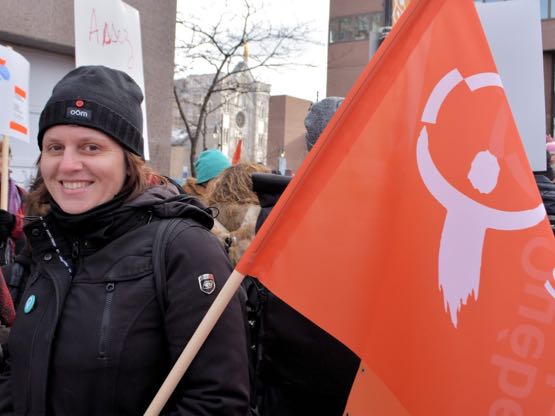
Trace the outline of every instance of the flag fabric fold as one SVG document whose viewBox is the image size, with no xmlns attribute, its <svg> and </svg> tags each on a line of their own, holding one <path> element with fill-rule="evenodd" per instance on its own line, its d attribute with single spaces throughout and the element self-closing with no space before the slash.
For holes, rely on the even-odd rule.
<svg viewBox="0 0 555 416">
<path fill-rule="evenodd" d="M 370 383 L 388 392 L 382 400 L 395 401 L 400 414 L 428 415 L 509 414 L 555 414 L 555 243 L 497 71 L 472 0 L 412 0 L 319 139 L 236 268 L 241 273 L 257 276 L 270 290 L 356 352 L 376 382 Z M 379 394 L 364 406 L 369 415 L 384 408 Z"/>
</svg>

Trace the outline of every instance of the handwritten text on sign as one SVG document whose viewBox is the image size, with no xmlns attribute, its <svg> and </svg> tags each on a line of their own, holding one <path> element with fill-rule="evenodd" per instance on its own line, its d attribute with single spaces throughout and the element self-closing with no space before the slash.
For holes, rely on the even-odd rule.
<svg viewBox="0 0 555 416">
<path fill-rule="evenodd" d="M 105 47 L 114 47 L 125 46 L 125 52 L 129 55 L 128 64 L 128 68 L 131 69 L 134 63 L 134 56 L 133 45 L 129 35 L 127 28 L 119 26 L 118 24 L 113 21 L 101 21 L 100 26 L 98 23 L 96 9 L 93 8 L 91 12 L 89 31 L 89 42 Z"/>
<path fill-rule="evenodd" d="M 148 131 L 147 124 L 145 85 L 144 80 L 140 19 L 139 12 L 134 8 L 119 0 L 74 0 L 75 24 L 76 66 L 91 65 L 102 65 L 123 71 L 133 78 L 141 88 L 145 97 L 142 104 L 143 116 L 143 131 L 145 160 L 149 159 Z"/>
</svg>

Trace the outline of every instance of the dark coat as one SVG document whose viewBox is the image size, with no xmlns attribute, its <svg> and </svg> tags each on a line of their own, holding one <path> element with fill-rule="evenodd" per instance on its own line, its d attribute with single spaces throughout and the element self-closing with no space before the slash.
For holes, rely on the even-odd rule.
<svg viewBox="0 0 555 416">
<path fill-rule="evenodd" d="M 555 184 L 549 180 L 546 176 L 536 174 L 535 179 L 539 189 L 542 200 L 546 210 L 547 214 L 551 216 L 555 216 Z"/>
<path fill-rule="evenodd" d="M 34 222 L 25 228 L 34 251 L 31 272 L 10 337 L 11 374 L 5 374 L 0 380 L 0 414 L 13 414 L 10 408 L 13 402 L 16 415 L 138 415 L 143 413 L 230 273 L 230 264 L 220 244 L 209 231 L 213 220 L 192 198 L 180 196 L 165 200 L 164 189 L 143 195 L 121 209 L 127 209 L 126 215 L 115 215 L 123 232 L 112 238 L 106 229 L 90 231 L 71 244 L 62 237 L 52 218 Z M 166 407 L 164 414 L 181 415 L 245 415 L 248 404 L 248 371 L 245 329 L 239 297 L 235 296 L 189 368 Z M 152 245 L 159 218 L 183 217 L 171 234 L 167 251 L 167 305 L 164 313 L 157 298 L 153 274 Z M 209 273 L 215 276 L 216 289 L 211 295 L 200 291 L 198 276 Z M 57 244 L 60 254 L 55 250 L 49 232 Z M 32 309 L 29 299 L 36 299 Z"/>
<path fill-rule="evenodd" d="M 282 301 L 269 291 L 257 280 L 251 278 L 246 281 L 249 298 L 249 309 L 256 317 L 251 320 L 258 323 L 253 337 L 257 359 L 253 404 L 260 416 L 294 416 L 298 415 L 339 416 L 343 414 L 353 381 L 357 372 L 360 360 L 350 349 Z M 253 189 L 258 196 L 262 210 L 256 225 L 260 227 L 281 195 L 291 178 L 277 175 L 256 173 L 252 175 L 253 181 Z"/>
</svg>

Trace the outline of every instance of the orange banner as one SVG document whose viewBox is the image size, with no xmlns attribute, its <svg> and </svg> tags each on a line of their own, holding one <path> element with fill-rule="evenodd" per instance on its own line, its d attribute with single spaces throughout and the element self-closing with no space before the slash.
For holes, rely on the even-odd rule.
<svg viewBox="0 0 555 416">
<path fill-rule="evenodd" d="M 321 136 L 237 267 L 241 273 L 258 276 L 273 292 L 360 355 L 371 377 L 352 390 L 359 397 L 372 398 L 363 404 L 350 399 L 351 415 L 381 414 L 380 409 L 399 409 L 390 414 L 437 415 L 555 415 L 555 243 L 497 71 L 471 0 L 413 0 Z M 387 395 L 359 394 L 364 385 L 377 386 Z"/>
<path fill-rule="evenodd" d="M 235 165 L 240 162 L 241 157 L 242 145 L 243 140 L 241 139 L 240 139 L 237 144 L 237 146 L 234 152 L 231 163 L 233 165 Z"/>
</svg>

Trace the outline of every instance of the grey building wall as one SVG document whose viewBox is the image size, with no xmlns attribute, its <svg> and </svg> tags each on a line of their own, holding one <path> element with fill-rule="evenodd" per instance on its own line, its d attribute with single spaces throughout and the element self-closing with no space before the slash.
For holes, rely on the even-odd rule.
<svg viewBox="0 0 555 416">
<path fill-rule="evenodd" d="M 268 125 L 268 116 L 271 85 L 256 81 L 248 69 L 247 63 L 240 62 L 228 80 L 231 89 L 212 94 L 207 107 L 213 109 L 206 117 L 205 125 L 201 127 L 201 132 L 196 150 L 196 157 L 205 149 L 218 148 L 231 159 L 237 147 L 239 140 L 242 139 L 241 160 L 262 163 L 266 163 L 267 153 Z M 196 122 L 199 115 L 200 104 L 204 99 L 215 74 L 193 74 L 175 81 L 175 85 L 182 104 L 182 108 L 188 120 Z M 179 114 L 177 106 L 173 99 L 174 125 L 174 141 L 171 172 L 173 176 L 180 177 L 184 166 L 191 172 L 190 160 L 190 140 L 183 141 L 185 126 Z M 236 83 L 242 86 L 243 92 L 237 92 Z"/>
<path fill-rule="evenodd" d="M 170 158 L 170 140 L 171 136 L 174 62 L 176 0 L 126 0 L 125 2 L 140 12 L 145 87 L 146 91 L 150 153 L 150 165 L 164 174 L 169 174 Z M 74 56 L 74 0 L 2 0 L 0 18 L 0 43 L 25 46 L 34 49 L 55 52 L 72 57 Z"/>
</svg>

